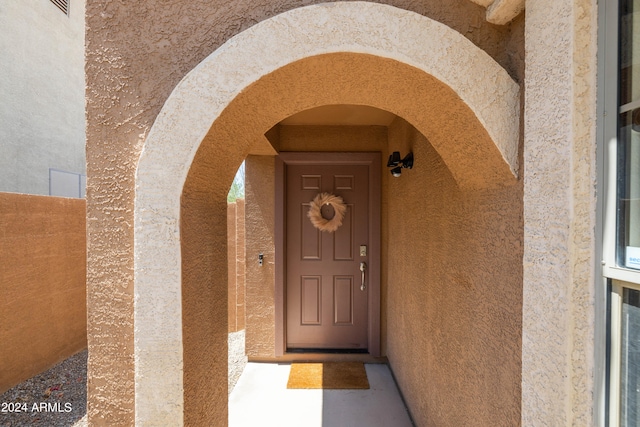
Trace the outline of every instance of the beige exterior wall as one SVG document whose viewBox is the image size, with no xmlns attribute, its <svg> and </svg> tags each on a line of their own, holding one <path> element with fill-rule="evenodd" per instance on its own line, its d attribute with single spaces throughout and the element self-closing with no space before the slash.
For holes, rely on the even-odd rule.
<svg viewBox="0 0 640 427">
<path fill-rule="evenodd" d="M 275 220 L 275 158 L 271 156 L 255 156 L 251 155 L 245 161 L 245 190 L 246 214 L 245 218 L 246 236 L 246 319 L 245 346 L 247 356 L 251 358 L 260 357 L 273 357 L 275 353 L 275 238 L 274 230 Z M 261 252 L 264 256 L 263 266 L 258 265 L 258 256 Z"/>
<path fill-rule="evenodd" d="M 495 345 L 518 337 L 509 323 L 517 316 L 518 293 L 522 291 L 522 425 L 589 425 L 592 404 L 593 342 L 592 298 L 595 201 L 594 191 L 595 11 L 592 0 L 543 0 L 527 3 L 527 81 L 522 76 L 523 19 L 501 28 L 484 22 L 484 9 L 470 2 L 388 2 L 436 20 L 470 39 L 526 87 L 523 180 L 487 189 L 455 188 L 456 173 L 487 165 L 472 156 L 447 152 L 441 137 L 424 142 L 419 135 L 406 140 L 423 150 L 412 173 L 451 189 L 451 198 L 443 201 L 448 219 L 422 199 L 414 206 L 424 238 L 451 228 L 431 229 L 425 211 L 455 230 L 461 241 L 432 248 L 434 261 L 458 260 L 460 254 L 472 253 L 500 278 L 494 291 L 492 280 L 475 263 L 454 274 L 434 263 L 434 280 L 409 277 L 406 286 L 392 284 L 393 272 L 423 262 L 396 241 L 392 246 L 413 261 L 411 265 L 395 254 L 387 256 L 386 317 L 387 352 L 413 412 L 427 421 L 463 421 L 446 406 L 461 404 L 447 393 L 461 377 L 451 378 L 434 371 L 442 358 L 459 350 L 468 359 L 448 361 L 461 376 L 470 373 L 470 364 L 481 362 L 488 367 L 472 379 L 462 404 L 468 411 L 477 410 L 484 420 L 496 422 L 498 413 L 517 423 L 519 407 L 510 396 L 486 406 L 476 396 L 494 392 L 496 378 L 485 377 L 492 366 L 517 397 L 518 344 L 511 340 L 505 351 L 512 356 L 504 366 L 495 366 L 506 354 Z M 134 365 L 134 267 L 133 238 L 135 169 L 153 123 L 172 90 L 185 75 L 231 36 L 294 6 L 294 1 L 225 3 L 175 2 L 154 10 L 143 3 L 131 5 L 90 1 L 87 12 L 88 131 L 89 323 L 89 418 L 94 424 L 133 424 L 136 386 L 134 373 L 142 364 Z M 294 65 L 256 83 L 224 115 L 248 112 L 240 121 L 219 122 L 203 143 L 223 150 L 217 158 L 215 149 L 199 153 L 185 186 L 181 230 L 171 221 L 158 225 L 158 233 L 173 245 L 182 235 L 183 263 L 182 289 L 205 289 L 205 303 L 187 298 L 180 328 L 184 351 L 184 407 L 180 388 L 158 390 L 158 394 L 177 393 L 176 405 L 189 425 L 207 420 L 225 423 L 225 397 L 207 396 L 207 404 L 198 409 L 198 384 L 213 384 L 225 375 L 225 367 L 212 357 L 199 360 L 198 355 L 226 353 L 226 287 L 214 282 L 202 283 L 201 276 L 226 277 L 226 246 L 201 239 L 203 234 L 224 240 L 226 211 L 222 202 L 232 180 L 231 172 L 210 173 L 221 164 L 239 165 L 257 138 L 244 132 L 247 122 L 259 127 L 261 133 L 296 110 L 335 101 L 348 102 L 339 94 L 359 81 L 318 59 L 328 81 L 340 82 L 341 88 L 320 85 L 328 93 L 312 92 L 314 102 L 288 103 L 287 94 L 308 95 L 304 71 L 313 61 Z M 434 317 L 440 347 L 433 349 L 425 339 L 415 339 L 417 321 L 439 313 L 404 314 L 395 308 L 419 289 L 423 298 L 452 298 L 441 302 L 460 316 Z M 382 99 L 358 93 L 354 98 L 370 106 L 399 105 L 372 81 L 366 81 Z M 413 231 L 399 221 L 401 212 L 388 203 L 388 228 L 408 235 Z M 416 188 L 407 172 L 397 183 L 399 195 L 410 189 L 438 197 L 433 187 Z M 443 162 L 432 161 L 439 174 L 419 170 L 419 159 L 429 155 L 430 146 L 436 149 Z M 150 180 L 176 176 L 163 163 L 139 182 L 143 190 Z M 434 403 L 418 385 L 435 378 L 443 398 Z M 410 108 L 389 108 L 428 135 L 418 124 L 419 115 Z M 343 68 L 365 76 L 375 61 L 363 66 L 349 57 Z M 399 349 L 411 339 L 416 352 L 427 351 L 427 356 L 412 360 Z M 177 117 L 168 112 L 157 121 L 182 129 Z M 186 98 L 173 98 L 167 111 L 191 105 Z M 191 89 L 205 105 L 212 97 L 195 84 Z M 499 246 L 486 238 L 486 227 L 503 238 Z M 470 326 L 481 328 L 490 341 L 480 343 Z M 163 210 L 162 193 L 145 192 L 146 203 L 156 197 Z M 141 406 L 135 416 L 143 419 L 154 410 Z M 391 73 L 415 84 L 414 74 Z M 150 341 L 148 353 L 165 357 Z M 470 224 L 462 220 L 469 212 L 479 213 Z M 463 128 L 451 134 L 480 135 Z M 523 261 L 515 262 L 513 254 L 523 250 Z M 466 294 L 479 294 L 477 301 L 465 301 Z M 501 243 L 506 240 L 514 252 L 507 254 Z M 262 170 L 267 173 L 272 167 L 263 159 Z M 468 166 L 456 171 L 456 159 Z M 432 404 L 443 410 L 434 415 L 430 410 Z M 202 203 L 203 193 L 214 201 Z M 172 366 L 183 364 L 179 354 Z M 214 368 L 204 372 L 206 364 L 212 362 Z M 500 304 L 498 295 L 512 304 Z M 468 313 L 477 313 L 472 325 Z M 204 331 L 196 325 L 212 325 Z M 436 285 L 418 287 L 425 281 Z M 445 286 L 449 293 L 435 292 Z"/>
<path fill-rule="evenodd" d="M 548 425 L 579 426 L 594 425 L 594 321 L 596 196 L 595 192 L 596 164 L 595 128 L 596 124 L 596 2 L 591 0 L 527 0 L 526 24 L 527 78 L 525 83 L 524 212 L 523 349 L 522 354 L 523 374 L 522 425 Z"/>
<path fill-rule="evenodd" d="M 3 0 L 0 10 L 0 92 L 2 99 L 0 105 L 0 191 L 47 195 L 49 191 L 49 168 L 81 174 L 85 174 L 84 55 L 84 20 L 85 0 L 71 0 L 68 17 L 50 1 L 40 0 Z"/>
<path fill-rule="evenodd" d="M 0 340 L 2 347 L 0 354 L 0 394 L 15 385 L 45 370 L 86 347 L 87 343 L 86 326 L 86 269 L 85 204 L 82 200 L 0 193 L 0 319 Z"/>
<path fill-rule="evenodd" d="M 386 172 L 387 192 L 385 237 L 387 258 L 385 285 L 387 332 L 387 353 L 391 367 L 414 419 L 420 426 L 520 426 L 522 283 L 523 224 L 522 219 L 522 182 L 483 191 L 467 191 L 460 188 L 438 154 L 426 138 L 401 119 L 396 119 L 389 129 L 389 151 L 414 152 L 415 166 L 396 179 Z"/>
<path fill-rule="evenodd" d="M 182 373 L 175 385 L 172 377 L 164 375 L 165 384 L 154 384 L 146 373 L 144 363 L 134 364 L 134 343 L 133 231 L 130 227 L 133 219 L 134 175 L 139 154 L 150 128 L 167 97 L 183 76 L 229 37 L 259 21 L 295 6 L 292 2 L 251 2 L 215 3 L 205 2 L 171 3 L 160 9 L 150 9 L 144 3 L 129 5 L 95 2 L 87 4 L 88 147 L 88 208 L 89 246 L 88 275 L 89 343 L 91 355 L 89 362 L 89 383 L 89 418 L 93 424 L 130 424 L 134 421 L 135 390 L 147 390 L 156 394 L 144 400 L 169 408 L 157 402 L 172 401 L 182 409 Z M 221 342 L 226 331 L 226 284 L 223 293 L 211 289 L 205 301 L 224 299 L 224 306 L 206 307 L 183 301 L 188 311 L 218 313 L 224 321 L 176 313 L 165 308 L 162 300 L 138 300 L 149 306 L 149 322 L 157 328 L 165 325 L 154 320 L 153 312 L 162 312 L 172 319 L 183 318 L 180 334 L 185 333 L 183 348 L 176 341 L 156 347 L 154 335 L 140 330 L 138 336 L 145 349 L 140 360 L 155 357 L 166 358 L 165 373 L 184 363 L 184 402 L 191 406 L 190 380 L 204 384 L 223 377 L 226 366 L 219 366 L 198 377 L 199 369 L 185 359 L 188 354 L 197 365 L 198 354 L 203 354 L 202 363 L 208 363 L 213 354 L 226 352 L 226 345 L 211 347 L 208 343 Z M 512 28 L 486 25 L 483 9 L 471 3 L 445 2 L 425 4 L 406 1 L 391 3 L 441 22 L 469 39 L 515 75 L 513 60 L 517 47 L 510 44 Z M 269 108 L 275 123 L 302 108 L 335 101 L 348 102 L 344 85 L 364 86 L 361 80 L 344 81 L 344 68 L 328 69 L 327 81 L 342 81 L 341 86 L 327 93 L 325 83 L 312 85 L 284 75 L 274 84 L 264 86 L 265 95 L 276 93 L 297 95 L 289 90 L 281 91 L 279 85 L 296 81 L 298 88 L 322 89 L 299 105 L 262 95 L 254 95 L 260 104 L 267 100 L 284 103 Z M 192 230 L 184 221 L 191 221 L 190 214 L 183 217 L 182 248 L 187 251 L 185 232 L 194 237 L 205 235 L 226 235 L 226 230 L 217 230 L 215 221 L 224 222 L 227 208 L 204 205 L 195 209 L 209 212 L 206 218 L 194 212 L 193 221 L 199 225 Z M 209 403 L 196 411 L 181 410 L 188 417 L 208 416 L 219 421 L 225 417 L 225 398 L 208 396 Z M 226 259 L 226 245 L 215 244 L 210 254 L 198 253 L 212 262 L 208 277 L 227 277 L 226 264 L 217 267 L 217 259 Z M 371 90 L 358 96 L 362 103 L 382 107 L 393 98 L 375 98 L 382 91 L 374 89 L 382 81 L 370 80 L 365 85 Z M 223 198 L 233 177 L 221 176 L 201 182 L 221 182 L 223 187 L 199 193 Z M 219 128 L 219 135 L 233 135 L 239 151 L 248 144 L 237 132 L 243 129 L 235 126 Z M 177 241 L 174 223 L 154 222 L 168 243 Z M 238 165 L 241 159 L 218 153 L 211 158 L 211 165 Z M 175 176 L 169 166 L 158 164 L 151 181 L 162 182 L 165 176 Z M 352 76 L 365 75 L 376 69 L 374 64 L 346 61 L 344 65 L 362 68 Z M 202 336 L 186 337 L 197 323 L 215 325 L 215 331 L 200 331 Z M 136 409 L 135 418 L 150 420 L 156 408 L 142 407 Z M 414 79 L 391 69 L 397 83 Z M 158 276 L 158 285 L 174 279 L 172 274 Z M 183 349 L 184 357 L 167 352 L 175 346 Z M 288 70 L 295 76 L 309 76 L 294 67 Z M 241 101 L 236 106 L 258 112 Z M 184 275 L 192 274 L 191 267 L 183 265 Z M 426 120 L 426 116 L 415 111 L 416 120 Z M 251 120 L 258 119 L 272 119 L 255 114 Z M 404 102 L 412 97 L 396 94 Z M 188 279 L 183 276 L 182 287 L 187 286 Z M 136 370 L 141 381 L 135 386 Z M 189 172 L 198 181 L 199 172 Z M 196 195 L 202 189 L 196 188 L 190 194 Z M 183 209 L 189 204 L 183 195 Z M 156 422 L 168 422 L 165 415 Z M 469 88 L 486 87 L 480 83 Z M 182 28 L 177 22 L 190 23 Z M 492 119 L 499 123 L 501 114 Z"/>
<path fill-rule="evenodd" d="M 181 322 L 176 322 L 181 328 L 182 348 L 182 369 L 183 411 L 181 415 L 185 425 L 203 426 L 208 425 L 226 425 L 228 418 L 227 409 L 228 389 L 225 385 L 228 380 L 228 337 L 227 314 L 228 304 L 227 271 L 227 205 L 226 196 L 238 166 L 230 167 L 224 184 L 214 185 L 208 177 L 208 164 L 201 162 L 191 169 L 192 180 L 186 184 L 181 203 L 180 232 L 180 243 L 182 256 L 181 271 Z M 175 425 L 171 420 L 156 416 L 151 425 Z M 175 322 L 174 317 L 156 313 L 155 318 L 170 323 Z M 161 390 L 159 400 L 164 402 L 167 395 L 174 394 L 177 390 Z M 167 366 L 162 375 L 169 377 L 173 374 L 171 366 Z M 160 342 L 157 351 L 170 350 L 170 346 Z M 144 417 L 145 413 L 141 409 L 135 416 Z M 141 419 L 137 424 L 146 424 Z M 158 381 L 158 377 L 147 379 Z"/>
</svg>

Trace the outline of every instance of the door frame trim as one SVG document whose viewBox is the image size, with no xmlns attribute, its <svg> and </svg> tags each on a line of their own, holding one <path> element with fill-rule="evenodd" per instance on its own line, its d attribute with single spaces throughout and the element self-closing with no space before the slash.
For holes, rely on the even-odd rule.
<svg viewBox="0 0 640 427">
<path fill-rule="evenodd" d="M 368 335 L 368 349 L 371 356 L 377 357 L 381 356 L 380 284 L 381 272 L 381 152 L 282 152 L 276 157 L 275 174 L 275 316 L 275 357 L 285 356 L 286 350 L 286 305 L 285 273 L 286 269 L 285 226 L 285 195 L 286 165 L 323 164 L 331 165 L 348 164 L 369 165 L 369 262 Z"/>
</svg>

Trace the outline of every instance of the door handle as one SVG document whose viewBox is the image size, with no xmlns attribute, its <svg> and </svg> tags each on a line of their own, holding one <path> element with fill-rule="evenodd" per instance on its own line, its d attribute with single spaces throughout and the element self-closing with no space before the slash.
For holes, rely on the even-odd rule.
<svg viewBox="0 0 640 427">
<path fill-rule="evenodd" d="M 360 289 L 361 291 L 365 291 L 366 287 L 366 272 L 367 264 L 364 262 L 360 262 L 361 280 L 361 285 Z"/>
</svg>

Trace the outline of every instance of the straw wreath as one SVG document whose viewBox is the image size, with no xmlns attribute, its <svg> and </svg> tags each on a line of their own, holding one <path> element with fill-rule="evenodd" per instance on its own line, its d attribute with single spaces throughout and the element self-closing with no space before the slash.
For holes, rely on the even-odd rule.
<svg viewBox="0 0 640 427">
<path fill-rule="evenodd" d="M 337 230 L 342 224 L 344 216 L 346 210 L 346 206 L 342 198 L 328 193 L 319 193 L 310 204 L 310 208 L 307 215 L 311 222 L 317 229 L 331 233 Z M 335 213 L 332 219 L 327 219 L 322 216 L 321 209 L 323 205 L 332 205 Z"/>
</svg>

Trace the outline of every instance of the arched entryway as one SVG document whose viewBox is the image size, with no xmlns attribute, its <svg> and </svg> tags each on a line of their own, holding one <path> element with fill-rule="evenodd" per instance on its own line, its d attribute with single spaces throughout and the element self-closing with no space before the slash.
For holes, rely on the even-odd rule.
<svg viewBox="0 0 640 427">
<path fill-rule="evenodd" d="M 405 119 L 429 140 L 461 188 L 480 189 L 511 183 L 517 170 L 520 101 L 518 84 L 489 56 L 458 33 L 445 26 L 420 15 L 384 5 L 362 2 L 346 2 L 299 8 L 266 20 L 231 39 L 188 74 L 168 99 L 145 142 L 136 173 L 135 225 L 135 317 L 136 421 L 146 425 L 182 425 L 185 417 L 211 423 L 226 423 L 226 387 L 219 399 L 208 385 L 226 379 L 225 365 L 216 352 L 226 355 L 226 194 L 236 169 L 253 148 L 265 143 L 264 134 L 275 124 L 297 112 L 322 105 L 335 104 L 367 105 L 387 110 Z"/>
</svg>

